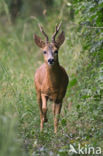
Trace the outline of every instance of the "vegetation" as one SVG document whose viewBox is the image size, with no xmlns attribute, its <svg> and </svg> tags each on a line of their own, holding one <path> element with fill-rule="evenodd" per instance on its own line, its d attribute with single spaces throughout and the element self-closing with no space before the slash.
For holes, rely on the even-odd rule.
<svg viewBox="0 0 103 156">
<path fill-rule="evenodd" d="M 70 146 L 71 143 L 75 148 L 80 143 L 83 148 L 86 145 L 90 145 L 94 147 L 101 147 L 103 153 L 103 12 L 103 0 L 80 0 L 68 1 L 70 0 L 51 1 L 51 5 L 48 0 L 43 1 L 39 0 L 35 2 L 33 0 L 27 1 L 20 1 L 22 2 L 14 21 L 12 17 L 11 8 L 12 0 L 9 1 L 5 0 L 0 0 L 0 20 L 1 18 L 0 27 L 0 155 L 3 156 L 11 155 L 9 156 L 28 155 L 36 156 L 40 155 L 43 156 L 48 155 L 53 156 L 57 155 L 60 156 L 75 155 L 69 152 Z M 36 69 L 43 61 L 42 55 L 34 43 L 33 38 L 34 31 L 41 36 L 37 23 L 41 23 L 50 36 L 54 32 L 55 24 L 62 20 L 63 26 L 62 26 L 65 31 L 66 39 L 64 44 L 59 52 L 60 63 L 64 66 L 70 78 L 70 81 L 65 99 L 64 100 L 59 127 L 59 131 L 55 136 L 53 132 L 53 116 L 51 112 L 51 103 L 49 103 L 48 109 L 48 114 L 49 120 L 47 124 L 45 124 L 44 132 L 40 133 L 39 124 L 40 124 L 38 104 L 37 105 L 34 83 L 34 74 Z"/>
</svg>

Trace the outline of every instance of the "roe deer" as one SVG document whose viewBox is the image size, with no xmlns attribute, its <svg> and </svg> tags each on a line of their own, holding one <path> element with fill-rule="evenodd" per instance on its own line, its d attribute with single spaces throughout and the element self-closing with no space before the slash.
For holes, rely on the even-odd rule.
<svg viewBox="0 0 103 156">
<path fill-rule="evenodd" d="M 39 24 L 40 30 L 43 34 L 45 36 L 46 40 L 45 42 L 40 39 L 42 38 L 38 37 L 35 33 L 34 38 L 36 45 L 42 49 L 44 57 L 44 61 L 45 63 L 40 66 L 37 70 L 35 74 L 35 78 L 34 79 L 36 89 L 38 104 L 39 102 L 40 112 L 40 118 L 41 122 L 40 125 L 40 129 L 42 132 L 44 122 L 48 122 L 46 114 L 47 112 L 47 103 L 48 99 L 53 101 L 53 105 L 54 123 L 54 133 L 58 132 L 57 131 L 58 126 L 59 116 L 61 110 L 62 104 L 63 99 L 65 95 L 68 83 L 68 76 L 64 68 L 59 64 L 58 55 L 58 51 L 60 47 L 63 43 L 65 39 L 64 32 L 62 31 L 55 41 L 55 38 L 60 28 L 61 24 L 61 23 L 58 25 L 56 25 L 56 29 L 52 37 L 52 42 L 50 43 L 47 35 L 44 31 L 43 28 Z"/>
</svg>

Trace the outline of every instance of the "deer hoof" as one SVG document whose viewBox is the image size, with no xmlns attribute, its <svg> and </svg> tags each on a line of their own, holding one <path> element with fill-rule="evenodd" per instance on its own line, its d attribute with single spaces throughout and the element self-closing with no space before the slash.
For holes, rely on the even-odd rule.
<svg viewBox="0 0 103 156">
<path fill-rule="evenodd" d="M 48 119 L 46 118 L 45 117 L 44 122 L 48 122 Z"/>
</svg>

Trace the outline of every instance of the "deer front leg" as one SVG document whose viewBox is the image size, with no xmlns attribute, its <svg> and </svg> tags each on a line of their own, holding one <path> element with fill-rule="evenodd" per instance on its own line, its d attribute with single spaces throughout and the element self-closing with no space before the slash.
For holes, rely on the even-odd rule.
<svg viewBox="0 0 103 156">
<path fill-rule="evenodd" d="M 47 122 L 46 114 L 47 112 L 47 98 L 45 96 L 38 93 L 37 96 L 38 101 L 40 110 L 40 131 L 42 131 L 43 130 L 44 122 Z"/>
<path fill-rule="evenodd" d="M 39 105 L 40 113 L 40 131 L 42 131 L 43 127 L 43 118 L 42 105 L 42 101 L 40 93 L 37 93 L 37 100 Z"/>
<path fill-rule="evenodd" d="M 42 99 L 42 106 L 43 118 L 43 122 L 47 122 L 48 120 L 46 116 L 47 112 L 47 102 L 48 98 L 43 94 L 41 95 Z"/>
<path fill-rule="evenodd" d="M 57 104 L 59 103 L 55 103 L 54 102 L 53 107 L 54 121 L 54 133 L 57 133 L 58 125 L 60 113 L 61 111 L 62 103 Z"/>
</svg>

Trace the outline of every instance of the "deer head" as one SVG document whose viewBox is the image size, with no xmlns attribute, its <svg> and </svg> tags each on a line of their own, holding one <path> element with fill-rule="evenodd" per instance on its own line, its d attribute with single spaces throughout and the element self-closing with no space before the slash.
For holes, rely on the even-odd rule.
<svg viewBox="0 0 103 156">
<path fill-rule="evenodd" d="M 61 32 L 57 38 L 56 40 L 56 35 L 57 35 L 61 26 L 61 22 L 59 25 L 56 25 L 55 31 L 53 35 L 52 36 L 52 40 L 50 43 L 48 37 L 44 30 L 42 26 L 39 25 L 40 31 L 42 32 L 46 39 L 45 41 L 41 40 L 41 38 L 35 34 L 34 37 L 34 38 L 36 45 L 42 49 L 44 55 L 44 59 L 46 64 L 50 65 L 50 66 L 55 64 L 58 63 L 58 51 L 60 47 L 63 43 L 65 39 L 65 36 L 63 31 Z"/>
</svg>

